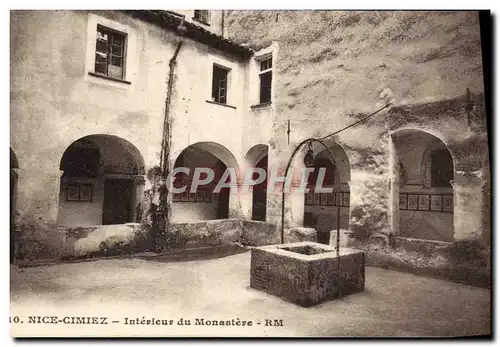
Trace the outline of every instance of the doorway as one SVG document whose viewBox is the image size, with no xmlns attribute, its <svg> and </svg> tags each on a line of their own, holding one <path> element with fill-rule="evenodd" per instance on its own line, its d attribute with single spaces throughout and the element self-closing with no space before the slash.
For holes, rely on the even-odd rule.
<svg viewBox="0 0 500 347">
<path fill-rule="evenodd" d="M 130 203 L 132 195 L 133 180 L 127 179 L 106 179 L 105 182 L 104 192 L 103 215 L 103 225 L 118 224 L 123 224 L 131 221 L 131 208 Z"/>
<path fill-rule="evenodd" d="M 267 155 L 257 163 L 256 167 L 264 170 L 266 174 L 266 178 L 262 183 L 258 184 L 253 187 L 253 195 L 252 202 L 253 200 L 252 209 L 252 220 L 261 221 L 266 221 L 267 194 L 267 175 L 268 159 Z M 255 175 L 252 179 L 256 179 Z"/>
</svg>

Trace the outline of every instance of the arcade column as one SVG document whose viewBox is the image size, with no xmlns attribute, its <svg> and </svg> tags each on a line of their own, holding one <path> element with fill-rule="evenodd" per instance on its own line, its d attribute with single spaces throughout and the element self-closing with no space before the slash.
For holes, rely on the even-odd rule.
<svg viewBox="0 0 500 347">
<path fill-rule="evenodd" d="M 451 181 L 454 193 L 454 241 L 475 240 L 480 239 L 483 235 L 483 218 L 486 205 L 484 190 L 486 181 L 469 173 L 460 174 L 456 173 L 455 180 Z"/>
</svg>

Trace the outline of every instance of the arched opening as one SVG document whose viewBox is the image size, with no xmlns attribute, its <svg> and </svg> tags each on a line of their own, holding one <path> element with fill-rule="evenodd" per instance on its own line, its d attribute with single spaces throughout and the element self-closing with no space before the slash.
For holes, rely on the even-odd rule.
<svg viewBox="0 0 500 347">
<path fill-rule="evenodd" d="M 252 220 L 261 221 L 266 221 L 267 195 L 267 177 L 268 159 L 267 155 L 257 163 L 256 167 L 264 170 L 266 174 L 264 181 L 260 183 L 253 186 L 252 197 Z M 255 180 L 258 177 L 254 177 Z M 258 174 L 254 174 L 255 176 Z"/>
<path fill-rule="evenodd" d="M 224 146 L 211 142 L 200 142 L 189 146 L 182 151 L 178 156 L 174 165 L 174 169 L 182 167 L 189 169 L 189 174 L 181 173 L 177 173 L 173 184 L 175 188 L 180 189 L 185 188 L 184 192 L 180 193 L 174 193 L 172 199 L 172 215 L 171 220 L 175 223 L 205 220 L 225 219 L 229 218 L 230 210 L 230 202 L 231 196 L 229 187 L 224 187 L 217 192 L 216 188 L 218 183 L 224 175 L 227 169 L 233 170 L 236 175 L 238 172 L 238 167 L 234 157 Z M 211 169 L 214 173 L 214 178 L 209 182 L 200 184 L 209 178 L 203 171 L 200 176 L 201 181 L 198 187 L 193 187 L 193 180 L 196 168 L 203 169 Z M 236 178 L 228 175 L 225 181 L 227 183 L 235 183 Z"/>
<path fill-rule="evenodd" d="M 395 157 L 393 161 L 394 169 L 394 174 L 393 192 L 400 202 L 394 206 L 394 218 L 398 220 L 394 231 L 400 236 L 423 239 L 453 242 L 453 189 L 451 185 L 454 173 L 454 167 L 452 155 L 443 141 L 431 134 L 418 130 L 400 130 L 392 135 L 395 152 Z"/>
<path fill-rule="evenodd" d="M 327 144 L 334 157 L 332 158 L 330 154 L 324 147 L 319 144 L 313 144 L 314 160 L 313 171 L 309 176 L 307 184 L 308 191 L 305 195 L 304 201 L 305 205 L 304 212 L 304 226 L 312 227 L 318 231 L 318 243 L 330 244 L 331 231 L 339 229 L 348 230 L 349 228 L 350 191 L 349 187 L 350 173 L 350 163 L 347 155 L 340 145 L 330 140 Z M 322 192 L 326 188 L 330 188 L 331 192 Z"/>
<path fill-rule="evenodd" d="M 18 175 L 16 170 L 19 169 L 18 161 L 16 156 L 11 147 L 10 149 L 10 210 L 10 259 L 11 263 L 15 261 L 16 247 L 16 234 L 15 222 L 16 206 L 17 184 Z"/>
<path fill-rule="evenodd" d="M 261 169 L 265 171 L 265 177 L 264 181 L 252 187 L 252 212 L 251 216 L 252 220 L 261 221 L 266 221 L 267 199 L 268 154 L 268 146 L 261 144 L 259 144 L 252 147 L 248 152 L 245 158 L 249 166 Z M 254 173 L 252 180 L 257 180 L 258 173 Z"/>
<path fill-rule="evenodd" d="M 79 226 L 121 224 L 135 221 L 137 208 L 136 204 L 141 201 L 144 188 L 144 161 L 138 149 L 124 139 L 110 135 L 89 135 L 74 142 L 67 148 L 62 157 L 59 168 L 62 172 L 59 205 L 58 224 L 65 226 Z"/>
</svg>

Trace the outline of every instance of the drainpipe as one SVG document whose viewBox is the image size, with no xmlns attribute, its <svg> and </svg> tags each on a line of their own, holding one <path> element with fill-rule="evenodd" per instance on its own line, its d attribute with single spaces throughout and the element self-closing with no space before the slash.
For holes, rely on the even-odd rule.
<svg viewBox="0 0 500 347">
<path fill-rule="evenodd" d="M 173 90 L 175 70 L 176 60 L 181 47 L 182 47 L 183 42 L 182 38 L 178 43 L 175 51 L 173 56 L 170 60 L 169 65 L 169 75 L 167 83 L 167 92 L 165 104 L 165 109 L 163 129 L 162 145 L 161 162 L 161 175 L 164 180 L 168 175 L 168 160 L 170 152 L 171 140 L 171 130 L 170 111 L 172 94 Z"/>
<path fill-rule="evenodd" d="M 160 251 L 159 238 L 164 232 L 169 223 L 171 212 L 168 206 L 168 189 L 166 185 L 166 180 L 169 173 L 169 163 L 172 135 L 171 131 L 172 125 L 170 114 L 175 75 L 175 68 L 178 55 L 183 43 L 182 37 L 185 31 L 184 22 L 184 17 L 182 17 L 181 22 L 177 28 L 177 33 L 181 38 L 178 43 L 174 54 L 169 62 L 169 69 L 167 85 L 167 93 L 165 101 L 165 106 L 163 130 L 160 164 L 161 176 L 161 184 L 159 190 L 159 204 L 157 210 L 156 217 L 153 223 L 153 237 L 155 245 L 155 251 Z"/>
<path fill-rule="evenodd" d="M 225 10 L 222 10 L 221 19 L 221 35 L 224 39 L 225 20 Z"/>
</svg>

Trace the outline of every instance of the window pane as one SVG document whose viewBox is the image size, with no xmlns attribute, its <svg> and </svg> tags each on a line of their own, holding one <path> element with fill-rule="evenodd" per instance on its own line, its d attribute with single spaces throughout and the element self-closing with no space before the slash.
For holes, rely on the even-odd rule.
<svg viewBox="0 0 500 347">
<path fill-rule="evenodd" d="M 266 103 L 271 102 L 271 92 L 272 76 L 272 72 L 266 72 L 268 73 L 261 74 L 260 77 L 260 103 Z"/>
<path fill-rule="evenodd" d="M 103 31 L 102 29 L 98 29 L 97 34 L 97 40 L 100 41 L 106 41 L 104 42 L 108 41 L 108 34 L 104 32 Z"/>
<path fill-rule="evenodd" d="M 104 53 L 108 52 L 107 51 L 107 45 L 105 41 L 99 41 L 99 39 L 96 43 L 96 51 Z"/>
<path fill-rule="evenodd" d="M 122 58 L 120 57 L 114 57 L 114 55 L 111 59 L 111 64 L 114 66 L 121 67 L 122 65 Z"/>
<path fill-rule="evenodd" d="M 226 103 L 227 93 L 227 79 L 228 71 L 218 67 L 214 65 L 213 70 L 212 97 L 215 102 L 222 103 Z"/>
<path fill-rule="evenodd" d="M 115 45 L 123 46 L 124 39 L 122 35 L 116 34 L 115 33 L 112 37 L 112 44 Z"/>
<path fill-rule="evenodd" d="M 123 72 L 121 67 L 113 66 L 114 65 L 109 65 L 108 76 L 115 78 L 119 78 L 119 79 L 123 78 Z"/>
<path fill-rule="evenodd" d="M 195 18 L 201 21 L 208 23 L 209 21 L 209 10 L 194 10 L 194 18 Z"/>
<path fill-rule="evenodd" d="M 263 71 L 272 68 L 272 58 L 269 58 L 260 62 L 260 70 Z"/>
<path fill-rule="evenodd" d="M 103 74 L 107 74 L 107 63 L 102 63 L 96 62 L 95 67 L 95 73 Z"/>
<path fill-rule="evenodd" d="M 123 78 L 124 50 L 126 35 L 121 34 L 101 26 L 97 26 L 96 52 L 95 59 L 95 72 L 116 78 Z"/>
<path fill-rule="evenodd" d="M 102 63 L 106 63 L 107 61 L 107 54 L 99 52 L 96 52 L 96 64 L 97 62 Z"/>
<path fill-rule="evenodd" d="M 122 55 L 122 47 L 118 46 L 112 46 L 111 51 L 112 55 L 115 56 L 121 57 Z"/>
</svg>

